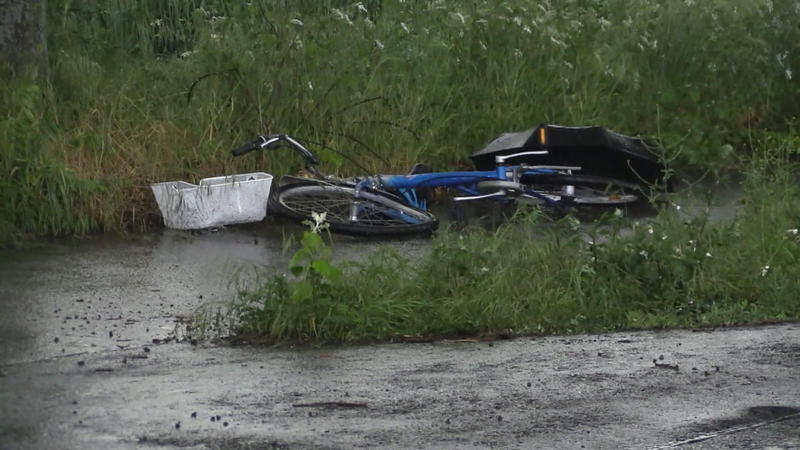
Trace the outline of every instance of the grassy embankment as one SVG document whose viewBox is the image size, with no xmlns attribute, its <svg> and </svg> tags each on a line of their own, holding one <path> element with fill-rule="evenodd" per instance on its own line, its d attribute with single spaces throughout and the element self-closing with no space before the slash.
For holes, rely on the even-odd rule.
<svg viewBox="0 0 800 450">
<path fill-rule="evenodd" d="M 725 1 L 670 3 L 649 0 L 597 2 L 457 1 L 406 2 L 162 0 L 101 2 L 50 0 L 48 80 L 20 80 L 3 68 L 4 89 L 0 92 L 0 241 L 7 245 L 29 236 L 74 236 L 98 231 L 143 230 L 157 221 L 148 183 L 254 170 L 284 173 L 299 163 L 287 154 L 253 155 L 234 162 L 226 150 L 258 133 L 287 132 L 343 151 L 319 150 L 329 171 L 354 172 L 353 157 L 371 172 L 401 170 L 418 161 L 444 168 L 465 167 L 468 153 L 501 131 L 527 128 L 539 122 L 605 125 L 624 133 L 659 137 L 674 167 L 747 170 L 748 189 L 742 217 L 729 224 L 710 224 L 703 216 L 687 221 L 671 208 L 627 237 L 614 231 L 619 218 L 608 217 L 607 236 L 590 246 L 568 223 L 556 224 L 544 239 L 530 239 L 524 227 L 505 226 L 495 233 L 442 234 L 430 254 L 417 264 L 383 251 L 359 268 L 336 268 L 327 263 L 319 236 L 310 234 L 294 265 L 298 278 L 276 278 L 238 300 L 247 328 L 272 340 L 359 341 L 398 335 L 592 331 L 636 327 L 689 325 L 797 318 L 797 242 L 792 230 L 798 226 L 797 191 L 787 165 L 798 151 L 796 138 L 800 32 L 792 2 Z M 535 214 L 522 220 L 544 220 Z"/>
<path fill-rule="evenodd" d="M 0 95 L 0 242 L 7 244 L 29 237 L 82 235 L 93 232 L 145 229 L 159 220 L 147 184 L 156 181 L 197 178 L 259 169 L 281 174 L 299 165 L 288 153 L 252 156 L 234 162 L 226 150 L 260 133 L 287 132 L 340 150 L 372 171 L 403 170 L 418 161 L 442 168 L 467 167 L 467 154 L 500 132 L 527 128 L 541 121 L 563 124 L 603 124 L 623 133 L 659 136 L 681 164 L 715 167 L 731 163 L 734 153 L 746 151 L 746 135 L 767 128 L 789 133 L 798 111 L 798 85 L 791 75 L 800 72 L 797 54 L 800 35 L 792 2 L 725 1 L 663 4 L 652 0 L 594 2 L 469 2 L 453 0 L 422 2 L 277 1 L 163 0 L 95 2 L 55 0 L 48 2 L 49 80 L 23 80 L 0 69 L 4 85 Z M 320 150 L 328 169 L 353 174 L 356 165 L 332 151 Z"/>
<path fill-rule="evenodd" d="M 275 275 L 259 284 L 260 288 L 243 291 L 232 305 L 233 318 L 240 322 L 242 334 L 269 342 L 362 342 L 402 337 L 498 335 L 597 332 L 627 329 L 726 325 L 800 319 L 800 231 L 800 188 L 796 180 L 797 164 L 786 157 L 800 153 L 800 140 L 789 146 L 757 154 L 748 167 L 740 213 L 734 221 L 715 221 L 701 208 L 680 208 L 680 204 L 664 205 L 657 216 L 645 222 L 632 223 L 620 214 L 608 213 L 587 232 L 571 216 L 554 223 L 535 211 L 520 216 L 494 232 L 478 229 L 460 233 L 446 232 L 437 237 L 430 251 L 416 261 L 385 248 L 365 261 L 336 267 L 330 264 L 330 249 L 319 234 L 308 232 L 290 265 L 291 276 Z"/>
</svg>

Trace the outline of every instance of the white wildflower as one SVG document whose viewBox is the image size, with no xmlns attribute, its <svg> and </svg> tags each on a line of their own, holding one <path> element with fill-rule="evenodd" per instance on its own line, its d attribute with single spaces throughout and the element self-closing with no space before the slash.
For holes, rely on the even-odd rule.
<svg viewBox="0 0 800 450">
<path fill-rule="evenodd" d="M 567 44 L 553 36 L 550 36 L 550 41 L 554 43 L 555 45 L 560 47 L 565 48 L 567 47 Z"/>
<path fill-rule="evenodd" d="M 358 11 L 359 11 L 365 14 L 369 14 L 369 12 L 363 3 L 359 2 L 355 4 L 355 5 Z"/>
<path fill-rule="evenodd" d="M 490 271 L 490 269 L 488 267 L 484 266 L 480 268 L 480 272 L 485 273 Z"/>
<path fill-rule="evenodd" d="M 652 226 L 648 226 L 647 232 L 652 235 L 653 233 L 654 235 L 654 230 Z"/>
<path fill-rule="evenodd" d="M 787 80 L 792 80 L 792 73 L 791 69 L 787 68 L 785 71 L 785 75 Z"/>
<path fill-rule="evenodd" d="M 349 16 L 341 10 L 336 8 L 334 8 L 331 10 L 336 17 L 341 20 L 346 22 L 350 25 L 352 25 L 352 21 L 351 21 Z"/>
<path fill-rule="evenodd" d="M 648 254 L 645 250 L 641 250 L 638 254 L 644 258 L 646 259 L 648 258 Z"/>
<path fill-rule="evenodd" d="M 770 270 L 770 266 L 768 265 L 766 265 L 761 268 L 761 276 L 764 277 L 768 274 Z"/>
<path fill-rule="evenodd" d="M 712 254 L 710 252 L 706 252 L 705 255 L 705 256 L 710 258 L 711 256 L 712 258 Z"/>
<path fill-rule="evenodd" d="M 378 39 L 374 40 L 375 45 L 379 50 L 383 50 L 385 47 Z"/>
<path fill-rule="evenodd" d="M 304 23 L 299 19 L 295 18 L 295 19 L 290 20 L 290 23 L 297 26 L 303 27 L 304 25 Z"/>
<path fill-rule="evenodd" d="M 400 25 L 403 30 L 407 33 L 410 33 L 410 30 L 408 26 L 403 22 L 401 22 Z"/>
<path fill-rule="evenodd" d="M 313 90 L 314 89 L 313 85 L 311 81 L 309 81 L 308 80 L 307 85 L 309 89 L 309 90 Z M 324 212 L 323 214 L 325 214 Z"/>
<path fill-rule="evenodd" d="M 515 58 L 521 58 L 523 55 L 522 51 L 519 49 L 514 49 L 514 51 L 513 53 Z"/>
<path fill-rule="evenodd" d="M 323 230 L 327 228 L 326 218 L 327 214 L 326 212 L 319 213 L 313 212 L 311 214 L 313 222 L 314 222 L 311 226 L 311 232 L 318 233 Z"/>
<path fill-rule="evenodd" d="M 657 39 L 650 40 L 647 36 L 642 36 L 642 41 L 645 47 L 646 47 L 651 50 L 656 50 L 658 46 L 658 42 Z"/>
<path fill-rule="evenodd" d="M 800 234 L 800 229 L 796 228 L 792 228 L 794 229 L 789 229 L 785 232 L 788 234 L 793 235 L 798 235 L 799 232 Z"/>
<path fill-rule="evenodd" d="M 623 212 L 621 209 L 617 208 L 616 207 L 613 213 L 615 217 L 621 217 L 623 216 Z"/>
<path fill-rule="evenodd" d="M 662 241 L 668 239 L 668 235 L 664 234 L 661 237 L 661 239 Z"/>
</svg>

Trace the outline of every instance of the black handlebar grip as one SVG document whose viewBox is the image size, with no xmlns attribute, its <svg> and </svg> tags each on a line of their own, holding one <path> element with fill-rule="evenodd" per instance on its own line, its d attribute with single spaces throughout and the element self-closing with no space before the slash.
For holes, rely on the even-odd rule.
<svg viewBox="0 0 800 450">
<path fill-rule="evenodd" d="M 262 139 L 260 138 L 253 141 L 243 145 L 231 151 L 233 156 L 239 156 L 260 148 L 260 144 L 262 143 Z"/>
</svg>

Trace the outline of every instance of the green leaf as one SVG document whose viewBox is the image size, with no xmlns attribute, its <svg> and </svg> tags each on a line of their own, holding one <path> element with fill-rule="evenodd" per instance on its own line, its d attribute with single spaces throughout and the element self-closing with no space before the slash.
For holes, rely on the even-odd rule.
<svg viewBox="0 0 800 450">
<path fill-rule="evenodd" d="M 312 269 L 321 275 L 334 283 L 340 281 L 342 273 L 340 269 L 332 265 L 329 261 L 325 260 L 314 260 L 311 265 Z"/>
<path fill-rule="evenodd" d="M 307 231 L 303 235 L 302 242 L 304 248 L 311 252 L 316 252 L 320 250 L 324 245 L 322 238 L 319 234 Z"/>
<path fill-rule="evenodd" d="M 309 300 L 313 299 L 313 295 L 314 291 L 312 283 L 306 280 L 298 281 L 293 287 L 292 298 L 295 302 L 305 302 Z"/>
</svg>

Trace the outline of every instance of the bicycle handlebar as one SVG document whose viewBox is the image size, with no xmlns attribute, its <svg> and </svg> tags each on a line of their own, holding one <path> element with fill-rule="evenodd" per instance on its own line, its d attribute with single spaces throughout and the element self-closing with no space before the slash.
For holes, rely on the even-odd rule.
<svg viewBox="0 0 800 450">
<path fill-rule="evenodd" d="M 245 144 L 232 150 L 231 152 L 233 156 L 240 156 L 255 150 L 261 148 L 263 143 L 267 141 L 264 136 L 259 136 L 259 138 L 251 142 Z"/>
<path fill-rule="evenodd" d="M 265 149 L 273 147 L 282 142 L 286 143 L 295 150 L 301 153 L 304 157 L 306 169 L 313 173 L 317 174 L 316 166 L 320 163 L 314 154 L 298 141 L 290 136 L 283 134 L 279 135 L 260 136 L 253 141 L 243 145 L 231 151 L 232 155 L 236 157 L 258 149 Z"/>
</svg>

